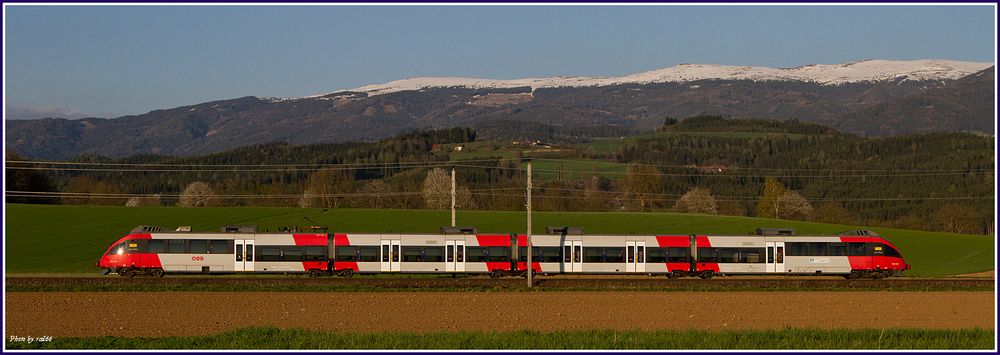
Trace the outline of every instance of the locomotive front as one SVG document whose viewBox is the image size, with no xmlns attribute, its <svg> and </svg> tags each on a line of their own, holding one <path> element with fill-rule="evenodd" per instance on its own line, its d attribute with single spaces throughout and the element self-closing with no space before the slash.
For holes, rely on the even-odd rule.
<svg viewBox="0 0 1000 355">
<path fill-rule="evenodd" d="M 119 239 L 111 245 L 94 265 L 103 269 L 102 273 L 106 275 L 113 273 L 119 274 L 125 270 L 131 269 L 137 267 L 141 262 L 141 244 L 143 240 L 140 235 L 132 234 L 128 234 Z"/>
</svg>

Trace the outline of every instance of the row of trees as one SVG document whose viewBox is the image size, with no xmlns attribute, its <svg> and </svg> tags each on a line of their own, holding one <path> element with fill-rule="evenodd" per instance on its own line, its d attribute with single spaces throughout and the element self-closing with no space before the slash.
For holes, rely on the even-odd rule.
<svg viewBox="0 0 1000 355">
<path fill-rule="evenodd" d="M 811 135 L 811 129 L 796 129 L 797 135 L 771 135 L 771 131 L 789 128 L 777 125 L 759 128 L 752 122 L 738 122 L 750 136 L 669 134 L 625 141 L 615 152 L 583 145 L 575 151 L 549 152 L 549 157 L 629 162 L 623 174 L 620 170 L 583 173 L 559 166 L 553 176 L 536 176 L 534 208 L 543 211 L 669 211 L 810 220 L 826 222 L 974 233 L 988 232 L 992 218 L 992 200 L 975 199 L 956 203 L 946 199 L 906 199 L 911 196 L 992 196 L 992 174 L 981 172 L 992 168 L 992 140 L 957 133 L 869 139 L 837 134 Z M 76 161 L 145 164 L 237 165 L 292 164 L 322 168 L 294 168 L 188 171 L 128 170 L 82 171 L 7 169 L 7 191 L 56 191 L 73 194 L 59 197 L 25 197 L 8 194 L 8 202 L 129 205 L 350 207 L 361 208 L 446 208 L 451 203 L 449 170 L 416 166 L 450 164 L 449 150 L 433 149 L 435 145 L 460 143 L 475 139 L 475 132 L 465 128 L 440 131 L 416 132 L 384 141 L 300 146 L 281 143 L 260 145 L 199 157 L 138 156 L 114 160 L 97 157 L 80 157 Z M 525 178 L 519 154 L 507 159 L 479 155 L 486 161 L 466 162 L 457 167 L 458 205 L 460 209 L 523 210 Z M 840 171 L 863 171 L 860 177 L 841 176 Z M 669 129 L 685 133 L 684 123 L 676 123 Z M 796 171 L 821 166 L 830 171 Z M 726 122 L 701 123 L 715 129 Z M 969 173 L 935 173 L 966 169 Z M 709 172 L 696 166 L 719 167 Z M 925 169 L 933 173 L 906 173 Z M 20 158 L 8 155 L 8 162 Z M 763 177 L 773 170 L 773 178 Z M 738 167 L 761 169 L 746 171 Z"/>
</svg>

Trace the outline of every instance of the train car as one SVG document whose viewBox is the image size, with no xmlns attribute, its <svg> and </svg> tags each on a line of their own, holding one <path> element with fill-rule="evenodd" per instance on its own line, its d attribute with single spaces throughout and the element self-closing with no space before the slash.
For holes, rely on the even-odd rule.
<svg viewBox="0 0 1000 355">
<path fill-rule="evenodd" d="M 223 273 L 307 273 L 319 275 L 328 271 L 332 235 L 315 233 L 211 233 L 165 232 L 160 228 L 143 226 L 120 238 L 106 251 L 97 264 L 107 274 L 114 273 L 124 276 L 148 275 L 161 277 L 166 273 L 178 274 L 189 273 L 218 274 Z"/>
<path fill-rule="evenodd" d="M 313 276 L 336 275 L 349 277 L 356 273 L 428 273 L 487 274 L 492 277 L 523 276 L 527 271 L 527 236 L 523 234 L 365 234 L 343 233 L 257 233 L 255 229 L 237 230 L 221 233 L 165 232 L 161 229 L 140 227 L 115 242 L 96 264 L 106 272 L 127 276 L 143 275 L 162 276 L 167 273 L 307 273 Z M 848 278 L 899 276 L 908 266 L 896 246 L 870 231 L 852 231 L 833 236 L 754 235 L 740 236 L 680 235 L 588 235 L 564 233 L 532 236 L 532 272 L 544 274 L 637 274 L 709 278 L 719 275 L 838 275 Z"/>
</svg>

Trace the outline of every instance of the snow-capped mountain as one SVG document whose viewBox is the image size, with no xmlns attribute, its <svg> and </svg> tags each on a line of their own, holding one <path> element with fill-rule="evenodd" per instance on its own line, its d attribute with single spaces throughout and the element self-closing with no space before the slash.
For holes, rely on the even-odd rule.
<svg viewBox="0 0 1000 355">
<path fill-rule="evenodd" d="M 195 155 L 216 152 L 257 143 L 280 141 L 296 144 L 329 143 L 379 139 L 418 129 L 457 127 L 474 127 L 481 139 L 569 141 L 577 142 L 599 137 L 614 137 L 654 131 L 669 117 L 681 119 L 702 114 L 736 118 L 765 118 L 816 123 L 847 133 L 888 136 L 915 133 L 973 131 L 992 135 L 994 131 L 995 69 L 992 64 L 942 60 L 895 61 L 873 60 L 836 65 L 811 65 L 785 69 L 759 67 L 686 64 L 615 78 L 560 77 L 505 80 L 458 78 L 415 78 L 314 96 L 294 98 L 269 98 L 247 97 L 191 105 L 112 119 L 67 119 L 12 120 L 5 122 L 7 148 L 31 158 L 66 159 L 85 153 L 116 157 L 137 154 Z"/>
<path fill-rule="evenodd" d="M 891 60 L 867 60 L 835 65 L 814 64 L 791 68 L 775 68 L 755 66 L 734 66 L 703 64 L 685 64 L 619 77 L 584 77 L 566 76 L 543 78 L 531 78 L 504 80 L 452 77 L 419 77 L 339 91 L 364 92 L 370 96 L 402 91 L 418 90 L 439 87 L 460 87 L 477 89 L 530 87 L 534 90 L 539 88 L 608 86 L 626 84 L 677 83 L 705 80 L 799 81 L 825 85 L 837 85 L 861 82 L 877 82 L 897 80 L 955 80 L 983 70 L 994 64 L 988 63 L 942 60 L 895 61 Z"/>
</svg>

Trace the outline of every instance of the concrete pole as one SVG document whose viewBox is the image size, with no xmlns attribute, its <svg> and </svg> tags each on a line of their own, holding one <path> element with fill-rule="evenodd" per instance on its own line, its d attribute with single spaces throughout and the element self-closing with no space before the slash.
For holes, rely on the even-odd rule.
<svg viewBox="0 0 1000 355">
<path fill-rule="evenodd" d="M 527 203 L 526 207 L 527 213 L 527 231 L 526 235 L 527 243 L 527 280 L 529 288 L 533 287 L 532 251 L 532 245 L 531 241 L 532 229 L 532 215 L 531 211 L 532 191 L 532 170 L 530 159 L 527 163 Z"/>
<path fill-rule="evenodd" d="M 451 170 L 451 225 L 452 227 L 456 226 L 456 173 L 454 167 Z"/>
</svg>

